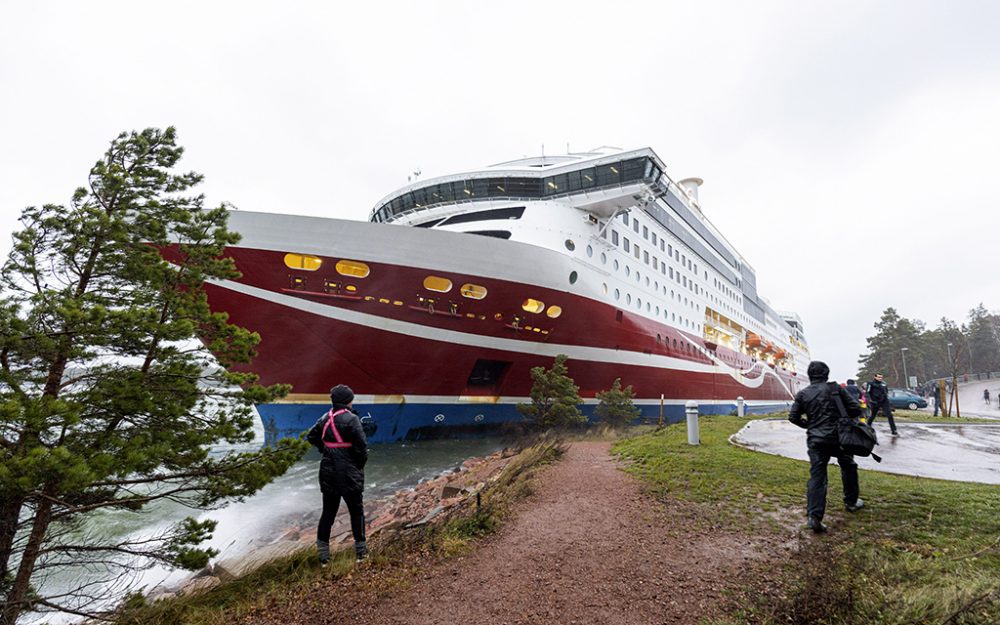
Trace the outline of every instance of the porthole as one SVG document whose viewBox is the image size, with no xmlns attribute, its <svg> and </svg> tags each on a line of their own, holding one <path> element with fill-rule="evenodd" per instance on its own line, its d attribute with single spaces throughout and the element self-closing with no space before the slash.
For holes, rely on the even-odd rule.
<svg viewBox="0 0 1000 625">
<path fill-rule="evenodd" d="M 449 279 L 436 276 L 428 276 L 424 279 L 423 284 L 424 288 L 431 291 L 446 293 L 452 289 L 452 283 Z"/>
<path fill-rule="evenodd" d="M 561 315 L 562 311 L 561 307 L 554 305 L 548 308 L 546 312 L 547 316 L 554 319 L 559 317 Z"/>
<path fill-rule="evenodd" d="M 617 271 L 619 270 L 620 264 L 619 266 L 619 262 L 616 258 L 613 263 L 614 270 Z"/>
<path fill-rule="evenodd" d="M 586 252 L 588 257 L 592 257 L 593 255 L 593 247 L 590 245 L 588 245 L 586 249 Z"/>
<path fill-rule="evenodd" d="M 602 252 L 600 257 L 601 259 L 602 264 L 606 264 L 607 258 L 606 253 L 604 252 Z"/>
<path fill-rule="evenodd" d="M 625 269 L 625 273 L 627 277 L 628 276 L 631 275 L 631 271 L 630 266 L 626 265 Z"/>
<path fill-rule="evenodd" d="M 487 289 L 483 286 L 467 283 L 461 286 L 460 291 L 461 295 L 467 298 L 478 300 L 484 299 L 487 294 Z"/>
<path fill-rule="evenodd" d="M 284 256 L 284 262 L 288 268 L 310 271 L 314 271 L 318 270 L 322 263 L 322 259 L 316 256 L 299 254 L 289 253 Z"/>
<path fill-rule="evenodd" d="M 574 251 L 575 249 L 575 244 L 573 240 L 569 239 L 568 238 L 565 242 L 565 247 L 570 251 Z"/>
<path fill-rule="evenodd" d="M 608 293 L 608 287 L 606 283 L 602 283 L 602 290 L 604 295 L 607 295 Z"/>
<path fill-rule="evenodd" d="M 569 283 L 574 285 L 578 278 L 578 275 L 576 271 L 572 271 L 569 276 Z"/>
<path fill-rule="evenodd" d="M 615 291 L 614 296 L 615 294 L 615 299 L 618 300 L 620 299 L 620 290 L 616 288 Z"/>
<path fill-rule="evenodd" d="M 638 310 L 642 308 L 642 302 L 641 298 L 637 298 L 636 302 Z"/>
<path fill-rule="evenodd" d="M 626 294 L 626 302 L 627 304 L 631 304 L 631 301 L 632 299 L 630 294 Z"/>
<path fill-rule="evenodd" d="M 528 312 L 536 314 L 540 313 L 544 310 L 545 306 L 543 302 L 530 298 L 528 298 L 522 302 L 522 309 Z"/>
<path fill-rule="evenodd" d="M 360 278 L 364 278 L 368 276 L 370 272 L 370 267 L 366 264 L 358 261 L 346 260 L 339 260 L 336 265 L 336 271 L 341 275 Z"/>
</svg>

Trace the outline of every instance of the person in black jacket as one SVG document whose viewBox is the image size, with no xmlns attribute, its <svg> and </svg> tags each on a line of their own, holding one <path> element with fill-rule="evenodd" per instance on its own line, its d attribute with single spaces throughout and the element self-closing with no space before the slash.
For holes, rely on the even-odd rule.
<svg viewBox="0 0 1000 625">
<path fill-rule="evenodd" d="M 898 432 L 896 426 L 893 416 L 891 406 L 889 402 L 888 389 L 883 380 L 883 375 L 880 373 L 876 373 L 873 380 L 868 384 L 868 394 L 870 411 L 870 416 L 865 420 L 869 426 L 873 423 L 880 409 L 889 421 L 891 436 L 898 436 Z"/>
<path fill-rule="evenodd" d="M 829 368 L 824 362 L 812 361 L 806 369 L 811 385 L 796 394 L 788 419 L 794 424 L 807 430 L 807 444 L 810 461 L 810 477 L 807 487 L 807 527 L 818 533 L 828 530 L 822 522 L 825 513 L 827 486 L 827 466 L 831 457 L 836 457 L 840 466 L 845 505 L 848 511 L 854 512 L 865 506 L 859 494 L 858 467 L 852 455 L 844 452 L 840 447 L 838 433 L 838 421 L 842 418 L 834 399 L 834 394 L 838 394 L 849 417 L 858 418 L 862 412 L 858 402 L 846 391 L 835 383 L 828 383 Z"/>
<path fill-rule="evenodd" d="M 358 561 L 366 559 L 368 554 L 366 543 L 363 500 L 364 480 L 364 469 L 368 456 L 367 440 L 360 419 L 353 409 L 354 393 L 348 386 L 342 384 L 331 388 L 332 408 L 308 431 L 307 440 L 319 449 L 322 455 L 319 474 L 323 506 L 317 530 L 317 546 L 321 563 L 326 564 L 330 557 L 329 541 L 332 527 L 342 497 L 347 504 L 355 546 L 356 557 Z"/>
</svg>

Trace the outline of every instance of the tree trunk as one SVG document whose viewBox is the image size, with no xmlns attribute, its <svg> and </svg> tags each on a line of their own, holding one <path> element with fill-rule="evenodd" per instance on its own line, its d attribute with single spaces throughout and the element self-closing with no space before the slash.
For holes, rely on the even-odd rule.
<svg viewBox="0 0 1000 625">
<path fill-rule="evenodd" d="M 11 588 L 7 595 L 0 618 L 0 625 L 15 625 L 17 619 L 27 606 L 31 576 L 51 519 L 52 502 L 48 499 L 41 499 L 35 513 L 31 532 L 25 549 L 20 562 L 17 575 Z"/>
<path fill-rule="evenodd" d="M 8 572 L 14 538 L 16 534 L 21 509 L 24 501 L 23 497 L 9 497 L 5 495 L 0 504 L 0 580 L 5 579 Z"/>
</svg>

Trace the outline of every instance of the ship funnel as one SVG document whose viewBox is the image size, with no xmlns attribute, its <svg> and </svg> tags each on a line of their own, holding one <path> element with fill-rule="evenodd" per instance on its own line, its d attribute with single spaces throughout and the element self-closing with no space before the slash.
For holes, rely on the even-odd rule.
<svg viewBox="0 0 1000 625">
<path fill-rule="evenodd" d="M 698 195 L 699 188 L 703 183 L 702 178 L 692 177 L 680 180 L 677 184 L 682 188 L 695 204 L 700 206 Z"/>
</svg>

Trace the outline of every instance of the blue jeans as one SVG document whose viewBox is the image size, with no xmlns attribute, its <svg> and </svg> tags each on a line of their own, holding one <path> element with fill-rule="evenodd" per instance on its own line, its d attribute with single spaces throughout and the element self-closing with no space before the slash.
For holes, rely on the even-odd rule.
<svg viewBox="0 0 1000 625">
<path fill-rule="evenodd" d="M 852 455 L 843 452 L 837 443 L 828 443 L 816 442 L 809 444 L 808 451 L 810 462 L 810 477 L 807 487 L 807 514 L 819 520 L 823 519 L 825 512 L 828 481 L 827 472 L 827 465 L 832 457 L 837 457 L 840 468 L 844 496 L 843 500 L 846 505 L 854 505 L 859 497 L 858 467 Z"/>
</svg>

